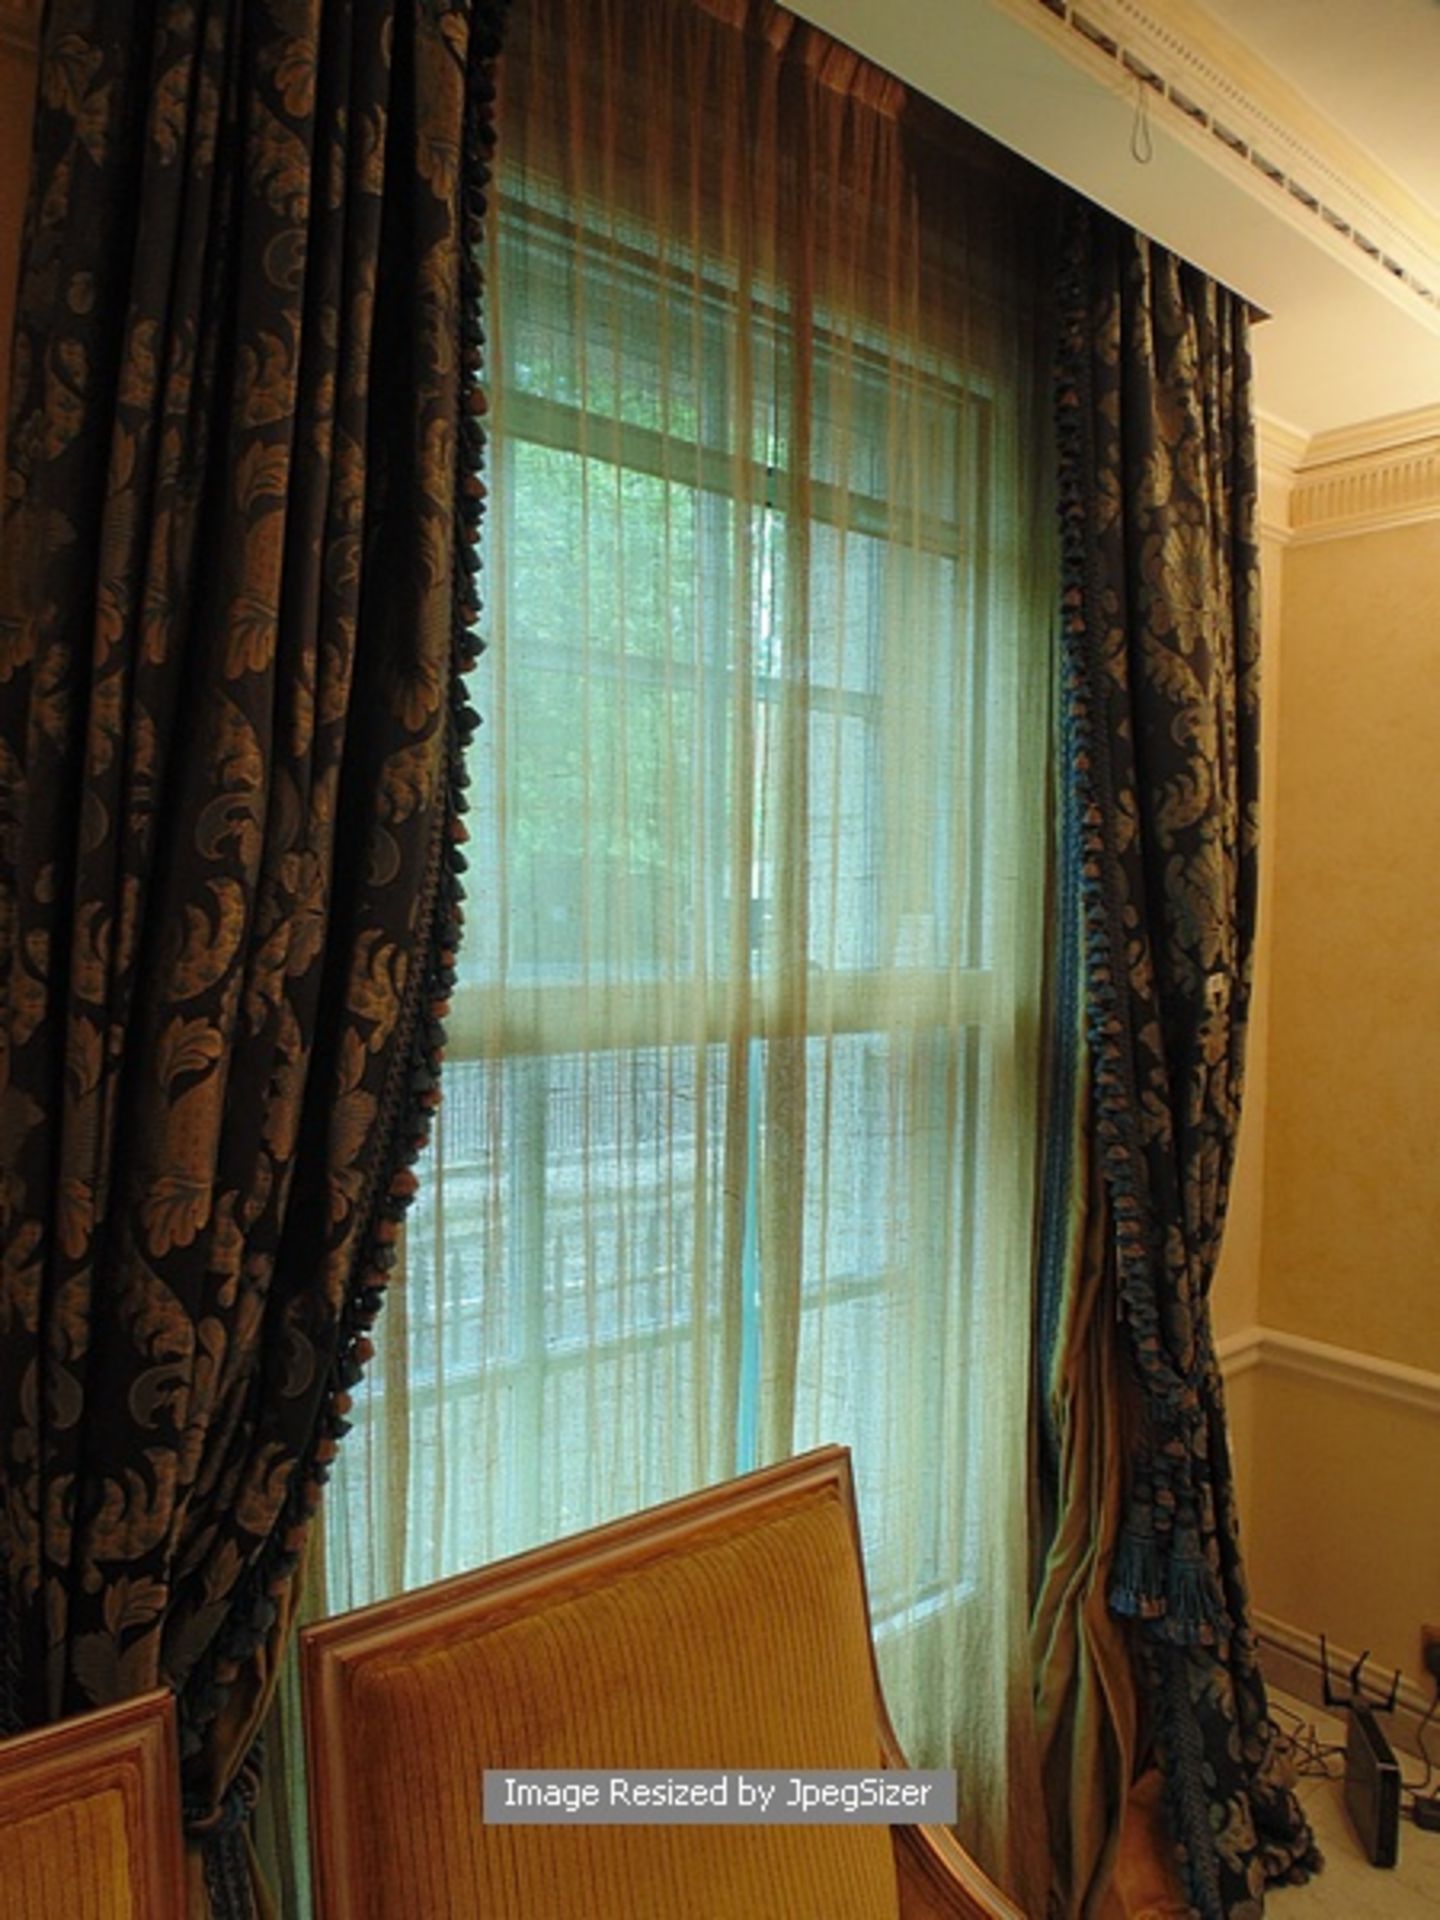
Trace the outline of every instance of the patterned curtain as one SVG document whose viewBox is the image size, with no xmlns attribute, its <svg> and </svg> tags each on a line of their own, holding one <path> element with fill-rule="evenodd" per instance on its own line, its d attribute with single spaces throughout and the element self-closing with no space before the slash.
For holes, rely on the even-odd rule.
<svg viewBox="0 0 1440 1920">
<path fill-rule="evenodd" d="M 255 1787 L 245 1758 L 270 1689 L 300 1551 L 359 1375 L 432 1106 L 457 933 L 462 747 L 474 721 L 459 686 L 474 651 L 483 397 L 478 385 L 482 217 L 501 6 L 477 0 L 55 0 L 48 10 L 15 342 L 0 597 L 0 1497 L 0 1722 L 14 1730 L 167 1682 L 179 1695 L 188 1819 L 212 1840 L 194 1874 L 196 1911 L 248 1912 L 252 1899 L 237 1834 Z"/>
<path fill-rule="evenodd" d="M 1059 401 L 1068 763 L 1078 842 L 1091 1083 L 1088 1128 L 1105 1182 L 1116 1291 L 1142 1402 L 1108 1591 L 1111 1610 L 1138 1623 L 1135 1642 L 1188 1899 L 1205 1920 L 1261 1913 L 1265 1883 L 1302 1878 L 1320 1863 L 1297 1802 L 1281 1776 L 1247 1612 L 1223 1401 L 1207 1306 L 1225 1215 L 1239 1114 L 1256 902 L 1259 583 L 1247 317 L 1243 302 L 1147 240 L 1078 202 L 1072 207 L 1063 258 Z"/>
</svg>

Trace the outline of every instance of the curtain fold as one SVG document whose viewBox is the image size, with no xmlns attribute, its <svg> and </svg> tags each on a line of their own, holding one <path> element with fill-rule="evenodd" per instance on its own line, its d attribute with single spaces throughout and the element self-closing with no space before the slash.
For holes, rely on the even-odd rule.
<svg viewBox="0 0 1440 1920">
<path fill-rule="evenodd" d="M 1031 1906 L 1046 1890 L 1028 1647 L 1028 1434 L 1035 1117 L 1056 563 L 1048 426 L 1045 254 L 1054 212 L 1048 184 L 781 9 L 740 0 L 527 0 L 506 43 L 491 275 L 494 514 L 487 524 L 491 650 L 478 698 L 492 717 L 472 755 L 479 824 L 467 852 L 489 910 L 461 953 L 445 1105 L 405 1245 L 404 1316 L 389 1315 L 327 1512 L 329 1594 L 339 1607 L 443 1575 L 828 1439 L 853 1447 L 880 1664 L 911 1757 L 961 1767 L 962 1837 Z"/>
<path fill-rule="evenodd" d="M 458 809 L 470 712 L 459 683 L 477 648 L 482 241 L 499 5 L 400 0 L 232 5 L 56 0 L 45 16 L 30 205 L 17 306 L 0 588 L 0 1612 L 8 1658 L 0 1716 L 18 1728 L 167 1682 L 178 1693 L 187 1818 L 210 1842 L 195 1869 L 196 1910 L 251 1911 L 242 1832 L 254 1795 L 253 1743 L 288 1629 L 295 1567 L 364 1357 L 434 1094 L 458 925 Z"/>
<path fill-rule="evenodd" d="M 263 1768 L 252 1824 L 259 1882 L 271 1891 L 277 1912 L 286 1920 L 300 1920 L 311 1913 L 311 1853 L 308 1829 L 308 1803 L 298 1631 L 329 1613 L 325 1588 L 323 1527 L 316 1525 L 307 1533 L 302 1565 L 293 1582 L 296 1593 L 294 1624 L 261 1733 Z"/>
<path fill-rule="evenodd" d="M 1152 243 L 1077 200 L 1070 208 L 1063 256 L 1058 380 L 1067 726 L 1084 930 L 1084 999 L 1091 1057 L 1090 1140 L 1105 1181 L 1119 1313 L 1140 1393 L 1141 1423 L 1128 1462 L 1125 1517 L 1110 1570 L 1110 1607 L 1137 1624 L 1136 1657 L 1165 1779 L 1168 1816 L 1191 1904 L 1208 1920 L 1260 1913 L 1266 1883 L 1304 1877 L 1319 1861 L 1298 1803 L 1280 1773 L 1247 1610 L 1221 1386 L 1207 1302 L 1222 1233 L 1239 1115 L 1256 903 L 1259 586 L 1247 315 L 1242 301 Z"/>
<path fill-rule="evenodd" d="M 1051 1124 L 1071 1135 L 1058 1220 L 1063 1222 L 1054 1331 L 1041 1350 L 1050 1356 L 1040 1404 L 1052 1423 L 1047 1547 L 1031 1626 L 1042 1772 L 1051 1841 L 1051 1914 L 1077 1920 L 1099 1920 L 1111 1912 L 1107 1902 L 1141 1737 L 1134 1662 L 1126 1626 L 1108 1607 L 1109 1574 L 1123 1517 L 1125 1471 L 1135 1420 L 1134 1391 L 1115 1334 L 1116 1299 L 1113 1248 L 1104 1180 L 1088 1145 L 1083 1116 L 1089 1101 L 1088 1079 L 1079 1060 L 1070 1094 Z"/>
</svg>

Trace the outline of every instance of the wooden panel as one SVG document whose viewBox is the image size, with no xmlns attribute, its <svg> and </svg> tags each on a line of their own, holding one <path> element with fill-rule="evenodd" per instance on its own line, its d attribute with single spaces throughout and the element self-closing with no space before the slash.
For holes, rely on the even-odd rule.
<svg viewBox="0 0 1440 1920">
<path fill-rule="evenodd" d="M 136 1920 L 185 1920 L 185 1898 L 178 1751 L 172 1695 L 163 1689 L 0 1742 L 0 1887 L 33 1882 L 37 1843 L 48 1849 L 53 1826 L 53 1874 L 47 1859 L 42 1885 L 24 1897 L 25 1920 L 88 1920 L 88 1916 L 133 1914 Z M 113 1837 L 110 1850 L 95 1846 L 79 1859 L 72 1848 L 77 1834 Z"/>
</svg>

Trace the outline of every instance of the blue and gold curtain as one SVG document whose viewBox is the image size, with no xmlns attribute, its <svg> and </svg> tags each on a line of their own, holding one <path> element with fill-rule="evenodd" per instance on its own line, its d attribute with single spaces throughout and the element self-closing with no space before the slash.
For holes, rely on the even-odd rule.
<svg viewBox="0 0 1440 1920">
<path fill-rule="evenodd" d="M 1058 393 L 1067 791 L 1080 944 L 1077 988 L 1085 1022 L 1086 1147 L 1100 1173 L 1104 1245 L 1090 1256 L 1108 1265 L 1134 1393 L 1133 1417 L 1122 1425 L 1123 1483 L 1105 1575 L 1110 1612 L 1133 1623 L 1132 1653 L 1165 1782 L 1166 1809 L 1190 1904 L 1207 1920 L 1260 1914 L 1265 1884 L 1304 1877 L 1319 1861 L 1300 1809 L 1278 1769 L 1241 1566 L 1222 1388 L 1207 1303 L 1223 1230 L 1240 1109 L 1256 908 L 1260 601 L 1247 316 L 1244 304 L 1203 274 L 1079 201 L 1071 207 L 1063 252 Z"/>
<path fill-rule="evenodd" d="M 476 650 L 475 542 L 481 503 L 480 285 L 490 106 L 502 8 L 485 0 L 54 1 L 44 27 L 30 204 L 17 310 L 0 591 L 0 1452 L 0 1727 L 18 1729 L 167 1683 L 179 1696 L 186 1802 L 194 1836 L 194 1911 L 251 1909 L 241 1834 L 254 1783 L 245 1760 L 270 1690 L 302 1546 L 363 1360 L 430 1111 L 457 941 L 466 669 Z"/>
</svg>

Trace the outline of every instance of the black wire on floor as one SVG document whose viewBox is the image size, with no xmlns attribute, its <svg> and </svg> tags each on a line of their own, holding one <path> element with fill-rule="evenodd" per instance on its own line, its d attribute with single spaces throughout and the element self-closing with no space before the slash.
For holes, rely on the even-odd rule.
<svg viewBox="0 0 1440 1920">
<path fill-rule="evenodd" d="M 1277 1728 L 1277 1750 L 1289 1760 L 1298 1778 L 1327 1778 L 1341 1781 L 1345 1772 L 1345 1745 L 1325 1741 L 1314 1722 L 1272 1700 L 1269 1709 Z M 1428 1750 L 1427 1733 L 1440 1707 L 1440 1684 L 1418 1725 L 1416 1739 L 1425 1773 L 1417 1780 L 1406 1779 L 1403 1765 L 1401 1771 L 1402 1811 L 1427 1830 L 1440 1829 L 1440 1793 L 1429 1790 L 1437 1768 Z"/>
</svg>

